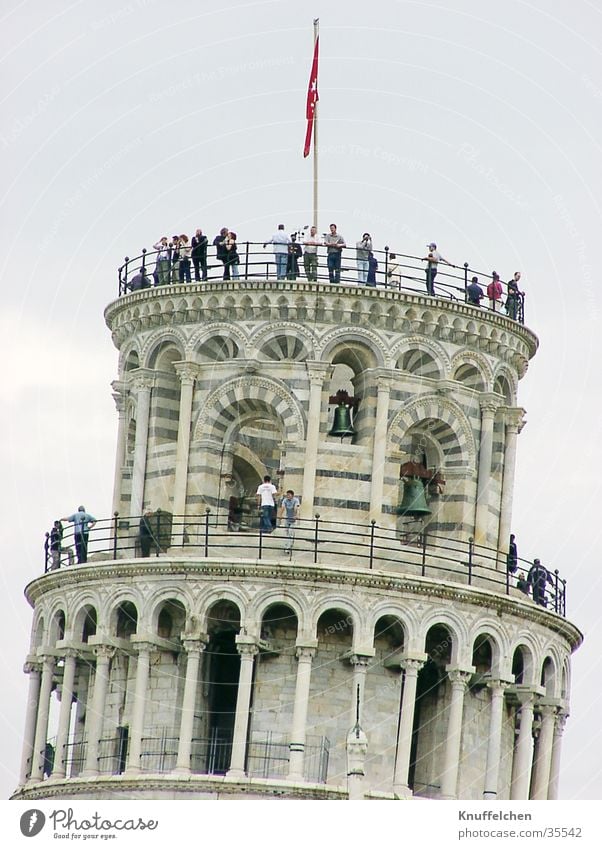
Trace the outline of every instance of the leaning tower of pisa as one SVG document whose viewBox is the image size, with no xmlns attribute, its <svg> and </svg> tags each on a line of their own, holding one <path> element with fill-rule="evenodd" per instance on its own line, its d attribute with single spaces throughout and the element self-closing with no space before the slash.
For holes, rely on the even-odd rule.
<svg viewBox="0 0 602 849">
<path fill-rule="evenodd" d="M 87 563 L 67 565 L 68 538 L 63 540 L 60 569 L 49 569 L 25 588 L 33 613 L 32 641 L 25 665 L 29 683 L 20 783 L 13 798 L 365 798 L 554 799 L 557 794 L 562 733 L 569 710 L 570 657 L 581 641 L 580 631 L 568 621 L 565 586 L 553 563 L 539 603 L 515 585 L 532 564 L 521 560 L 514 574 L 507 569 L 516 451 L 524 413 L 517 400 L 518 384 L 537 348 L 537 338 L 524 324 L 456 300 L 376 287 L 245 278 L 160 286 L 124 295 L 107 305 L 105 319 L 118 352 L 118 377 L 112 384 L 118 415 L 113 514 L 92 528 Z M 300 499 L 300 516 L 290 532 L 282 521 L 271 533 L 260 531 L 255 491 L 266 473 L 283 493 L 291 489 Z M 141 516 L 147 532 L 147 552 L 141 544 Z"/>
</svg>

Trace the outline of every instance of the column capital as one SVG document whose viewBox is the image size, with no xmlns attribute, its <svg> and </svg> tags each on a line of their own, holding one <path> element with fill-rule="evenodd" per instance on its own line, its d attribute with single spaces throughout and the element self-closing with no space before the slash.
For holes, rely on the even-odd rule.
<svg viewBox="0 0 602 849">
<path fill-rule="evenodd" d="M 374 656 L 374 651 L 371 655 L 365 654 L 353 653 L 349 654 L 348 658 L 351 665 L 355 667 L 363 668 L 367 669 L 371 661 Z"/>
<path fill-rule="evenodd" d="M 130 376 L 130 385 L 137 391 L 147 389 L 149 390 L 153 388 L 155 381 L 156 374 L 154 370 L 146 368 L 139 368 L 129 372 Z"/>
<path fill-rule="evenodd" d="M 255 656 L 259 651 L 258 641 L 253 637 L 247 635 L 237 634 L 235 640 L 237 649 L 241 657 L 246 656 Z"/>
<path fill-rule="evenodd" d="M 306 363 L 307 372 L 311 383 L 316 384 L 323 383 L 325 379 L 333 369 L 332 364 L 319 361 L 312 361 L 308 360 Z"/>
<path fill-rule="evenodd" d="M 127 382 L 115 380 L 111 384 L 113 391 L 112 396 L 114 400 L 118 413 L 122 414 L 125 413 L 127 400 L 129 393 L 129 387 Z"/>
<path fill-rule="evenodd" d="M 505 692 L 509 688 L 513 686 L 513 682 L 506 680 L 498 678 L 494 678 L 487 681 L 487 686 L 492 692 L 492 693 L 498 690 Z"/>
<path fill-rule="evenodd" d="M 196 363 L 184 360 L 182 361 L 175 361 L 173 365 L 180 380 L 181 384 L 194 384 L 195 379 L 198 377 L 198 367 Z"/>
<path fill-rule="evenodd" d="M 209 635 L 202 635 L 198 637 L 187 637 L 189 636 L 182 637 L 182 644 L 188 654 L 196 652 L 201 653 L 204 651 L 209 641 Z"/>
<path fill-rule="evenodd" d="M 110 660 L 114 656 L 116 652 L 116 647 L 104 644 L 98 644 L 93 647 L 92 651 L 97 660 Z"/>
<path fill-rule="evenodd" d="M 136 639 L 136 635 L 134 633 L 130 638 L 130 642 L 135 653 L 139 655 L 144 652 L 149 653 L 156 649 L 156 644 L 145 637 L 141 635 L 140 639 Z"/>
<path fill-rule="evenodd" d="M 485 417 L 493 417 L 500 406 L 500 400 L 498 395 L 494 393 L 483 393 L 479 399 L 479 403 L 482 415 Z"/>
<path fill-rule="evenodd" d="M 296 647 L 296 656 L 299 661 L 311 661 L 315 657 L 317 649 L 318 648 L 314 646 L 298 645 Z"/>
<path fill-rule="evenodd" d="M 23 672 L 27 674 L 34 672 L 41 673 L 42 663 L 38 661 L 27 660 L 24 664 L 23 668 Z"/>
<path fill-rule="evenodd" d="M 397 376 L 396 370 L 382 367 L 370 369 L 369 375 L 374 379 L 378 389 L 390 389 L 391 384 Z"/>
<path fill-rule="evenodd" d="M 526 410 L 520 407 L 500 406 L 499 411 L 502 415 L 505 426 L 511 431 L 518 433 L 520 433 L 526 423 L 525 414 L 526 416 Z"/>
<path fill-rule="evenodd" d="M 413 674 L 417 674 L 424 665 L 426 661 L 426 656 L 422 659 L 417 656 L 403 656 L 400 660 L 400 666 L 406 673 Z"/>
<path fill-rule="evenodd" d="M 453 687 L 460 687 L 464 690 L 468 685 L 472 676 L 474 673 L 474 669 L 450 668 L 446 668 L 448 677 Z"/>
</svg>

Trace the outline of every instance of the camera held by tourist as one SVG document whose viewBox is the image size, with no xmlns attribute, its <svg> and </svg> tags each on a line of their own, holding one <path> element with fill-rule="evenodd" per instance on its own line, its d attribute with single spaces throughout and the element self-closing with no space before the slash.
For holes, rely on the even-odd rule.
<svg viewBox="0 0 602 849">
<path fill-rule="evenodd" d="M 372 239 L 369 233 L 364 233 L 361 240 L 356 243 L 356 257 L 358 272 L 358 283 L 362 284 L 366 284 L 369 270 L 369 257 L 370 253 L 373 249 Z"/>
</svg>

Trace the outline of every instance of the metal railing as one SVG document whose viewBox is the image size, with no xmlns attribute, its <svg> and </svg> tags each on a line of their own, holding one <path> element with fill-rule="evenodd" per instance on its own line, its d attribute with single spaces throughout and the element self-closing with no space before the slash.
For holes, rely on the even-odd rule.
<svg viewBox="0 0 602 849">
<path fill-rule="evenodd" d="M 458 533 L 459 538 L 428 531 L 416 532 L 408 525 L 384 528 L 373 522 L 365 524 L 325 520 L 317 513 L 312 519 L 296 521 L 292 536 L 285 526 L 277 527 L 270 534 L 259 527 L 259 517 L 253 513 L 233 526 L 232 522 L 207 508 L 203 515 L 182 517 L 160 510 L 144 517 L 121 516 L 116 512 L 112 518 L 99 520 L 91 531 L 86 556 L 96 561 L 159 556 L 168 552 L 175 556 L 189 554 L 202 558 L 238 558 L 273 561 L 287 559 L 329 567 L 360 567 L 367 570 L 380 569 L 479 587 L 517 597 L 531 594 L 536 603 L 566 617 L 566 580 L 560 577 L 558 571 L 550 572 L 534 562 L 519 557 L 512 572 L 506 567 L 506 555 L 496 549 L 480 545 Z M 44 571 L 48 572 L 73 565 L 74 537 L 71 525 L 63 535 L 59 550 L 52 551 L 48 532 L 44 544 Z"/>
<path fill-rule="evenodd" d="M 426 273 L 426 263 L 420 257 L 396 252 L 387 246 L 382 250 L 373 250 L 378 266 L 372 283 L 359 282 L 363 277 L 358 270 L 355 247 L 342 249 L 340 273 L 333 275 L 327 267 L 326 247 L 319 247 L 315 282 L 367 285 L 394 291 L 429 294 Z M 302 257 L 298 263 L 298 270 L 292 269 L 284 277 L 278 278 L 275 256 L 263 248 L 263 243 L 246 242 L 239 245 L 240 262 L 235 267 L 213 257 L 206 267 L 206 279 L 201 281 L 192 280 L 194 284 L 227 280 L 235 283 L 239 280 L 307 280 Z M 131 287 L 133 278 L 141 272 L 149 281 L 144 288 L 182 283 L 178 259 L 169 259 L 169 269 L 159 276 L 156 270 L 159 251 L 143 249 L 139 255 L 131 258 L 126 256 L 123 264 L 118 269 L 118 296 L 127 294 Z M 468 285 L 473 276 L 479 277 L 484 291 L 491 278 L 491 273 L 474 270 L 467 261 L 459 266 L 439 262 L 434 282 L 434 294 L 438 297 L 469 304 Z M 524 293 L 518 293 L 503 300 L 489 302 L 488 297 L 484 297 L 480 308 L 501 314 L 524 324 Z M 166 278 L 170 283 L 159 283 Z"/>
</svg>

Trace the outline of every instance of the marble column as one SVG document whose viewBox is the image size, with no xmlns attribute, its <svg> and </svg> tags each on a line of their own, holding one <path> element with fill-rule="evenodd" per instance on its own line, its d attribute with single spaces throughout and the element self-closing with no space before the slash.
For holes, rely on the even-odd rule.
<svg viewBox="0 0 602 849">
<path fill-rule="evenodd" d="M 110 661 L 114 654 L 114 650 L 111 646 L 98 645 L 93 648 L 96 659 L 96 669 L 92 697 L 87 699 L 87 710 L 86 733 L 87 742 L 86 755 L 83 773 L 83 777 L 91 777 L 97 775 L 99 771 L 98 761 L 99 751 L 99 743 L 101 736 L 108 689 Z"/>
<path fill-rule="evenodd" d="M 547 798 L 555 801 L 558 797 L 558 791 L 560 767 L 560 762 L 562 738 L 568 714 L 561 708 L 556 716 L 555 721 L 552 749 L 549 784 L 548 787 L 548 794 Z"/>
<path fill-rule="evenodd" d="M 153 371 L 149 369 L 138 369 L 132 373 L 134 388 L 136 392 L 136 424 L 133 465 L 131 487 L 130 516 L 137 517 L 142 514 L 143 506 L 148 434 L 151 394 L 155 376 Z"/>
<path fill-rule="evenodd" d="M 371 481 L 370 512 L 370 519 L 379 522 L 381 517 L 383 498 L 383 493 L 389 406 L 391 383 L 391 375 L 380 370 L 376 375 L 377 385 L 377 398 L 373 441 L 372 454 Z"/>
<path fill-rule="evenodd" d="M 30 782 L 38 782 L 43 779 L 45 750 L 47 739 L 48 725 L 52 687 L 55 664 L 55 658 L 51 655 L 41 655 L 40 660 L 42 664 L 42 675 L 39 696 L 33 755 Z"/>
<path fill-rule="evenodd" d="M 194 387 L 197 371 L 194 363 L 179 362 L 174 364 L 180 380 L 180 397 L 178 431 L 176 452 L 173 509 L 177 529 L 176 538 L 182 544 L 183 540 L 188 474 L 193 397 Z"/>
<path fill-rule="evenodd" d="M 486 544 L 489 518 L 489 504 L 493 443 L 494 418 L 497 407 L 497 402 L 492 400 L 490 396 L 486 395 L 480 399 L 481 411 L 481 430 L 478 466 L 477 499 L 476 506 L 474 539 L 476 543 L 482 545 Z"/>
<path fill-rule="evenodd" d="M 298 663 L 290 742 L 290 758 L 288 780 L 299 782 L 304 781 L 304 766 L 307 716 L 309 699 L 312 663 L 316 650 L 316 646 L 309 646 L 297 645 L 296 652 Z"/>
<path fill-rule="evenodd" d="M 363 653 L 354 653 L 350 655 L 350 662 L 354 670 L 353 675 L 352 694 L 350 712 L 349 727 L 352 728 L 359 722 L 360 726 L 363 722 L 363 709 L 366 675 L 371 661 L 374 655 L 374 650 Z"/>
<path fill-rule="evenodd" d="M 118 414 L 118 425 L 116 455 L 113 490 L 112 509 L 114 513 L 120 511 L 121 501 L 121 492 L 123 468 L 125 464 L 125 452 L 127 432 L 126 416 L 127 408 L 127 385 L 120 381 L 115 381 L 111 384 L 114 391 L 113 396 L 116 406 Z"/>
<path fill-rule="evenodd" d="M 306 440 L 300 515 L 302 519 L 311 519 L 314 512 L 314 504 L 315 482 L 318 454 L 323 387 L 325 379 L 332 369 L 331 365 L 313 361 L 307 361 L 306 365 L 309 377 L 310 390 L 309 395 L 309 406 L 307 418 Z"/>
<path fill-rule="evenodd" d="M 72 707 L 77 654 L 73 649 L 66 649 L 64 655 L 63 678 L 61 688 L 61 702 L 56 743 L 55 766 L 53 773 L 53 778 L 65 778 L 68 759 L 68 748 L 70 723 Z"/>
<path fill-rule="evenodd" d="M 484 784 L 483 799 L 497 799 L 501 749 L 501 740 L 504 705 L 504 691 L 511 683 L 499 680 L 492 680 L 487 683 L 491 694 L 490 714 L 486 766 Z"/>
<path fill-rule="evenodd" d="M 243 635 L 237 635 L 236 642 L 241 659 L 234 728 L 230 768 L 227 773 L 227 777 L 236 778 L 243 778 L 245 774 L 246 749 L 252 688 L 254 661 L 259 649 L 254 640 Z"/>
<path fill-rule="evenodd" d="M 181 712 L 178 751 L 175 772 L 186 774 L 191 772 L 190 764 L 196 699 L 198 684 L 198 674 L 201 655 L 207 644 L 207 640 L 187 638 L 184 637 L 182 641 L 187 654 L 186 673 Z"/>
<path fill-rule="evenodd" d="M 535 800 L 547 800 L 548 796 L 552 761 L 553 744 L 556 713 L 556 706 L 548 704 L 542 704 L 539 708 L 541 715 L 541 724 L 537 748 L 537 760 L 534 766 L 535 773 L 533 779 L 531 798 Z"/>
<path fill-rule="evenodd" d="M 448 724 L 444 757 L 444 764 L 441 776 L 441 799 L 457 799 L 457 784 L 461 746 L 462 723 L 465 692 L 472 673 L 466 670 L 456 669 L 450 669 L 447 674 L 451 684 L 451 695 Z"/>
<path fill-rule="evenodd" d="M 398 797 L 408 797 L 412 795 L 408 782 L 416 697 L 418 673 L 424 664 L 424 660 L 408 657 L 402 659 L 401 666 L 403 673 L 403 689 L 401 701 L 401 712 L 398 730 L 397 743 L 397 750 L 394 769 L 393 790 Z"/>
<path fill-rule="evenodd" d="M 511 789 L 510 796 L 511 800 L 525 800 L 529 798 L 529 792 L 533 754 L 533 722 L 535 693 L 531 692 L 522 692 L 516 695 L 519 699 L 520 709 L 519 731 L 514 750 Z"/>
<path fill-rule="evenodd" d="M 511 529 L 514 481 L 516 464 L 517 438 L 524 424 L 523 419 L 525 411 L 521 408 L 507 408 L 505 415 L 505 440 L 502 489 L 499 524 L 498 549 L 505 554 L 508 550 L 508 546 Z"/>
<path fill-rule="evenodd" d="M 126 770 L 126 774 L 135 775 L 141 772 L 141 746 L 144 727 L 144 719 L 148 690 L 150 670 L 150 653 L 153 645 L 144 642 L 134 643 L 138 652 L 137 661 L 134 697 L 132 711 L 132 717 L 130 729 L 128 758 Z"/>
<path fill-rule="evenodd" d="M 26 708 L 24 737 L 19 782 L 19 786 L 24 785 L 31 774 L 33 763 L 33 754 L 35 750 L 35 738 L 41 679 L 41 664 L 37 662 L 27 662 L 24 666 L 24 672 L 29 675 L 29 682 Z"/>
</svg>

